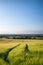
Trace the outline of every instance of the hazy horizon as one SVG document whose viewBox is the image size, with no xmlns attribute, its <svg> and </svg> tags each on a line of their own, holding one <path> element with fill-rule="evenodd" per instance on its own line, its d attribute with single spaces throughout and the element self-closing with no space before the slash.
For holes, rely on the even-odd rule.
<svg viewBox="0 0 43 65">
<path fill-rule="evenodd" d="M 0 0 L 0 34 L 43 34 L 43 0 Z"/>
</svg>

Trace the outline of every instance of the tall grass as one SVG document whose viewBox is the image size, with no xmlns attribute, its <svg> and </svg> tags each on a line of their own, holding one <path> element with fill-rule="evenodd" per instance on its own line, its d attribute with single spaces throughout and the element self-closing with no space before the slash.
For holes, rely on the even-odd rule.
<svg viewBox="0 0 43 65">
<path fill-rule="evenodd" d="M 15 44 L 16 44 L 17 46 L 11 47 L 5 51 L 4 52 L 0 52 L 0 65 L 43 65 L 43 41 L 42 40 L 14 40 L 11 42 L 14 43 L 14 44 L 12 44 L 12 46 Z M 19 45 L 16 44 L 18 42 Z M 4 50 L 4 46 L 2 46 Z M 4 45 L 4 43 L 2 45 Z M 5 43 L 5 45 L 7 44 Z M 19 46 L 19 45 L 21 45 Z M 5 42 L 5 41 L 4 41 Z M 8 41 L 7 41 L 8 42 Z M 20 43 L 20 44 L 19 43 Z M 26 43 L 27 43 L 27 44 Z M 8 44 L 9 45 L 9 44 Z M 11 44 L 10 45 L 11 45 Z M 0 46 L 1 47 L 1 46 Z M 0 50 L 1 50 L 1 49 Z"/>
</svg>

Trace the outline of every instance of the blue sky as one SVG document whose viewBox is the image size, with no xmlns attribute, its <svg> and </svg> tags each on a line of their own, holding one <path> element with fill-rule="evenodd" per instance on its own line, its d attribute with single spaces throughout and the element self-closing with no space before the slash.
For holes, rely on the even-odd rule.
<svg viewBox="0 0 43 65">
<path fill-rule="evenodd" d="M 43 33 L 43 0 L 0 0 L 0 34 L 38 34 L 36 33 L 41 34 Z"/>
</svg>

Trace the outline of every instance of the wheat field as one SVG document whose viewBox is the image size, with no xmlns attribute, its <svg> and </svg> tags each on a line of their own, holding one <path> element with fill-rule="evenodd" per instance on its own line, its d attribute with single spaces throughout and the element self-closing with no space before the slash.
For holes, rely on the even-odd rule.
<svg viewBox="0 0 43 65">
<path fill-rule="evenodd" d="M 3 38 L 1 39 L 0 37 L 0 65 L 43 65 L 43 40 L 36 40 L 22 39 L 7 39 Z"/>
</svg>

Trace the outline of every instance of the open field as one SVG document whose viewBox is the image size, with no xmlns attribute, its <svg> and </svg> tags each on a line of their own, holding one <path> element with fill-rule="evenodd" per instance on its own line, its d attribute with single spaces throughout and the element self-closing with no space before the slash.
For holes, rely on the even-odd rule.
<svg viewBox="0 0 43 65">
<path fill-rule="evenodd" d="M 43 65 L 43 40 L 36 40 L 22 39 L 6 39 L 2 38 L 2 40 L 0 37 L 0 65 Z"/>
</svg>

